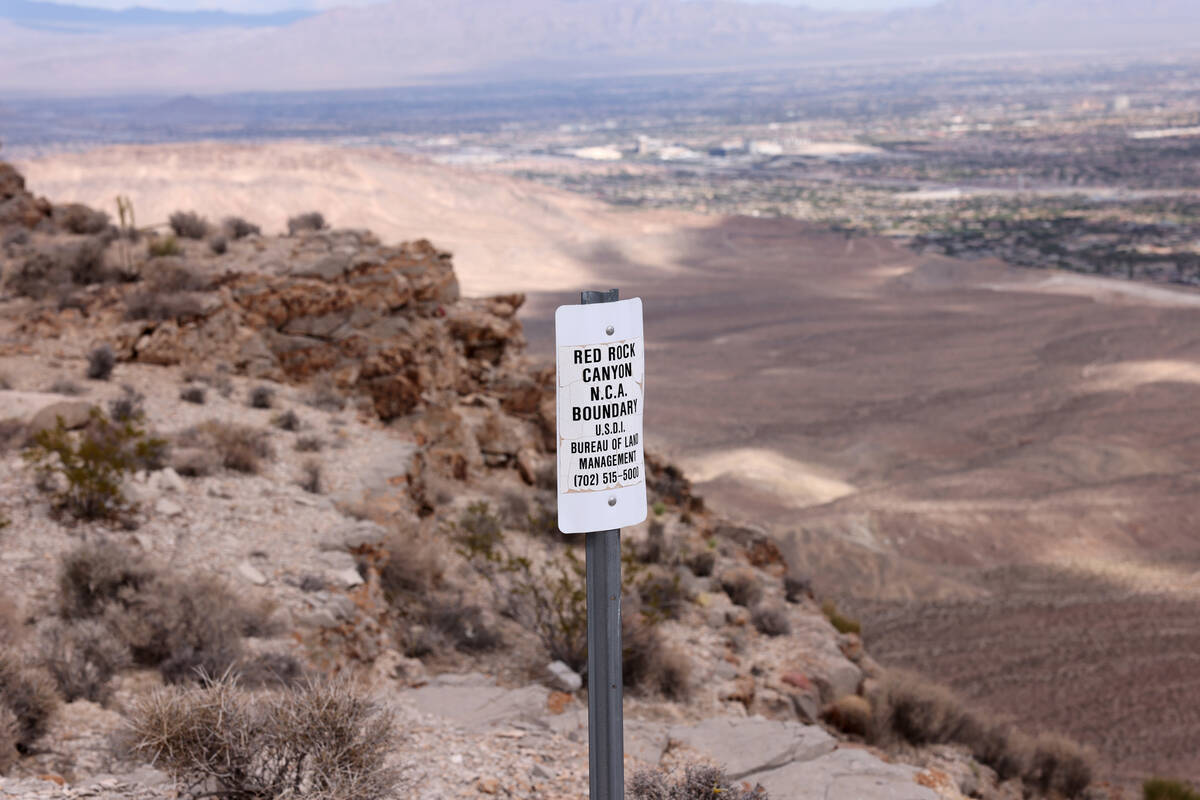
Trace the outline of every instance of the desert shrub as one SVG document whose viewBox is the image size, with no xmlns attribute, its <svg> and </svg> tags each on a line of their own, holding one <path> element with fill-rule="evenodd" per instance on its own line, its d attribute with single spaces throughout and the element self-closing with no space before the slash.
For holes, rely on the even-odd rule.
<svg viewBox="0 0 1200 800">
<path fill-rule="evenodd" d="M 92 209 L 85 205 L 77 203 L 65 205 L 54 208 L 54 218 L 60 227 L 71 233 L 83 235 L 90 235 L 102 233 L 108 228 L 110 218 L 108 214 L 102 211 Z"/>
<path fill-rule="evenodd" d="M 150 436 L 133 421 L 114 422 L 97 409 L 93 409 L 88 427 L 77 433 L 68 430 L 60 418 L 55 428 L 39 432 L 23 456 L 40 477 L 61 476 L 64 485 L 52 491 L 54 506 L 78 519 L 91 520 L 120 520 L 134 509 L 121 490 L 124 476 L 138 468 L 158 463 L 165 454 L 165 441 Z"/>
<path fill-rule="evenodd" d="M 961 699 L 947 688 L 926 681 L 915 675 L 898 671 L 888 672 L 875 696 L 871 698 L 877 719 L 876 730 L 882 737 L 890 735 L 914 745 L 937 744 L 955 742 L 969 743 L 978 740 L 982 726 L 976 718 L 964 705 Z"/>
<path fill-rule="evenodd" d="M 785 599 L 790 603 L 799 603 L 806 597 L 812 598 L 813 594 L 811 582 L 810 578 L 788 575 L 784 579 L 784 583 Z"/>
<path fill-rule="evenodd" d="M 188 794 L 237 800 L 293 797 L 379 799 L 395 795 L 401 775 L 387 763 L 396 742 L 393 715 L 343 680 L 307 680 L 294 687 L 252 695 L 227 677 L 200 687 L 161 690 L 135 704 L 129 715 L 129 751 L 167 771 Z"/>
<path fill-rule="evenodd" d="M 103 541 L 79 546 L 61 557 L 58 569 L 58 612 L 66 621 L 95 618 L 103 614 L 108 605 L 123 597 L 132 596 L 154 581 L 157 573 L 132 551 L 111 542 Z"/>
<path fill-rule="evenodd" d="M 1004 723 L 993 723 L 982 726 L 975 741 L 966 743 L 977 760 L 993 769 L 1001 781 L 1022 775 L 1026 771 L 1030 755 L 1030 743 L 1027 737 L 1016 730 L 1012 725 Z"/>
<path fill-rule="evenodd" d="M 305 436 L 297 438 L 294 449 L 299 452 L 321 452 L 324 448 L 324 442 L 321 438 L 314 436 Z"/>
<path fill-rule="evenodd" d="M 222 223 L 222 229 L 225 235 L 234 240 L 240 239 L 253 234 L 261 234 L 261 228 L 240 217 L 232 216 L 225 218 Z"/>
<path fill-rule="evenodd" d="M 333 382 L 326 377 L 317 378 L 305 400 L 306 404 L 319 409 L 332 412 L 344 410 L 346 403 L 346 399 L 337 389 Z"/>
<path fill-rule="evenodd" d="M 866 737 L 870 734 L 872 723 L 872 708 L 869 700 L 857 695 L 843 695 L 836 700 L 822 712 L 822 718 L 839 730 L 848 734 Z"/>
<path fill-rule="evenodd" d="M 240 684 L 253 687 L 276 686 L 293 686 L 305 679 L 307 674 L 302 664 L 293 655 L 276 652 L 265 652 L 244 659 L 232 670 Z"/>
<path fill-rule="evenodd" d="M 6 707 L 0 705 L 0 775 L 5 775 L 17 761 L 19 757 L 18 746 L 19 742 L 20 724 L 14 713 Z"/>
<path fill-rule="evenodd" d="M 456 538 L 460 553 L 469 559 L 481 559 L 487 562 L 498 562 L 502 556 L 498 548 L 503 541 L 503 532 L 499 518 L 492 513 L 488 503 L 480 501 L 469 505 L 458 521 Z"/>
<path fill-rule="evenodd" d="M 128 647 L 113 637 L 107 626 L 96 620 L 81 620 L 69 622 L 53 620 L 41 629 L 40 660 L 56 683 L 60 693 L 68 703 L 80 698 L 96 702 L 105 702 L 111 693 L 110 684 L 111 678 L 130 663 Z"/>
<path fill-rule="evenodd" d="M 714 551 L 710 550 L 702 550 L 692 553 L 688 558 L 686 564 L 691 571 L 698 577 L 706 577 L 711 576 L 715 567 L 716 559 L 716 555 Z"/>
<path fill-rule="evenodd" d="M 270 445 L 267 432 L 250 426 L 213 420 L 209 420 L 183 432 L 178 439 L 180 446 L 209 449 L 217 455 L 223 467 L 240 472 L 257 474 L 263 461 L 274 457 L 274 452 Z"/>
<path fill-rule="evenodd" d="M 194 212 L 177 211 L 169 216 L 169 225 L 177 237 L 199 240 L 208 235 L 209 225 L 207 221 Z"/>
<path fill-rule="evenodd" d="M 1143 790 L 1143 800 L 1200 800 L 1200 794 L 1189 785 L 1177 780 L 1172 780 L 1160 778 L 1152 778 L 1145 781 L 1142 786 Z"/>
<path fill-rule="evenodd" d="M 300 429 L 302 423 L 294 410 L 289 410 L 273 417 L 272 422 L 275 426 L 285 431 L 294 432 Z"/>
<path fill-rule="evenodd" d="M 66 396 L 79 396 L 85 393 L 85 389 L 73 381 L 65 378 L 59 378 L 47 388 L 47 392 L 59 394 Z"/>
<path fill-rule="evenodd" d="M 563 549 L 538 567 L 527 557 L 506 555 L 503 570 L 511 577 L 509 607 L 514 617 L 528 629 L 535 633 L 551 660 L 560 660 L 581 674 L 586 672 L 587 652 L 586 570 L 583 560 L 571 549 Z"/>
<path fill-rule="evenodd" d="M 383 543 L 383 560 L 379 569 L 380 586 L 388 600 L 395 605 L 406 603 L 414 598 L 421 599 L 438 580 L 443 572 L 441 553 L 434 542 L 418 535 L 407 535 L 392 532 Z"/>
<path fill-rule="evenodd" d="M 503 638 L 495 628 L 488 624 L 481 607 L 474 605 L 462 605 L 460 599 L 447 598 L 439 601 L 431 602 L 426 613 L 426 622 L 429 628 L 440 634 L 459 651 L 473 653 L 495 650 L 503 644 Z"/>
<path fill-rule="evenodd" d="M 275 391 L 270 387 L 261 385 L 254 388 L 251 392 L 249 398 L 249 405 L 254 408 L 264 409 L 268 409 L 273 406 Z"/>
<path fill-rule="evenodd" d="M 652 510 L 655 516 L 660 516 L 665 513 L 666 509 L 666 505 L 663 501 L 659 500 L 654 502 L 652 506 Z"/>
<path fill-rule="evenodd" d="M 6 596 L 0 594 L 0 651 L 13 651 L 22 639 L 24 634 L 24 627 L 19 607 Z"/>
<path fill-rule="evenodd" d="M 309 212 L 290 217 L 287 222 L 289 235 L 294 235 L 302 231 L 318 231 L 326 227 L 326 223 L 324 217 L 320 212 Z"/>
<path fill-rule="evenodd" d="M 622 614 L 622 673 L 625 685 L 632 690 L 661 695 L 670 699 L 684 701 L 691 695 L 691 667 L 686 655 L 677 649 L 666 644 L 660 630 L 641 614 Z"/>
<path fill-rule="evenodd" d="M 296 483 L 307 492 L 314 494 L 321 494 L 323 491 L 323 485 L 322 468 L 320 463 L 314 459 L 310 459 L 303 464 L 301 476 Z"/>
<path fill-rule="evenodd" d="M 86 375 L 89 379 L 98 380 L 108 380 L 111 376 L 115 363 L 115 355 L 111 347 L 106 344 L 95 348 L 89 353 Z"/>
<path fill-rule="evenodd" d="M 0 652 L 0 708 L 7 708 L 16 720 L 15 745 L 20 752 L 27 753 L 32 743 L 46 732 L 51 717 L 60 702 L 54 690 L 53 683 L 45 673 L 23 665 L 11 652 Z"/>
<path fill-rule="evenodd" d="M 29 254 L 9 276 L 7 282 L 16 294 L 39 300 L 63 291 L 71 284 L 83 285 L 102 282 L 111 277 L 104 263 L 104 244 L 99 238 L 89 237 L 78 241 L 61 244 L 51 249 L 39 249 Z"/>
<path fill-rule="evenodd" d="M 158 267 L 148 276 L 147 283 L 150 288 L 159 293 L 205 292 L 213 287 L 211 279 L 193 270 L 186 265 L 179 263 L 168 262 Z"/>
<path fill-rule="evenodd" d="M 217 255 L 222 255 L 226 253 L 228 248 L 228 240 L 223 236 L 213 236 L 208 242 L 211 252 Z"/>
<path fill-rule="evenodd" d="M 122 387 L 122 394 L 110 401 L 108 408 L 109 417 L 115 422 L 134 422 L 143 420 L 145 416 L 144 407 L 145 396 L 127 385 Z"/>
<path fill-rule="evenodd" d="M 8 374 L 4 373 L 0 373 L 0 391 L 6 391 L 14 389 L 14 383 Z"/>
<path fill-rule="evenodd" d="M 147 289 L 129 294 L 125 299 L 125 319 L 132 321 L 138 320 L 161 321 L 197 318 L 203 315 L 205 307 L 201 299 L 194 294 L 186 292 L 171 293 L 153 289 Z"/>
<path fill-rule="evenodd" d="M 665 527 L 659 520 L 651 520 L 648 526 L 646 539 L 638 554 L 641 561 L 648 564 L 658 564 L 666 560 L 666 548 Z"/>
<path fill-rule="evenodd" d="M 4 453 L 8 448 L 18 442 L 25 432 L 26 427 L 23 419 L 16 417 L 0 419 L 0 453 Z"/>
<path fill-rule="evenodd" d="M 1045 795 L 1054 792 L 1063 797 L 1072 798 L 1081 796 L 1090 784 L 1094 773 L 1092 757 L 1084 748 L 1068 738 L 1054 734 L 1042 734 L 1034 740 L 1025 782 Z"/>
<path fill-rule="evenodd" d="M 181 390 L 180 399 L 186 402 L 197 404 L 204 404 L 206 401 L 206 391 L 204 387 L 200 386 L 186 386 Z"/>
<path fill-rule="evenodd" d="M 752 612 L 751 621 L 759 632 L 772 637 L 790 634 L 791 628 L 786 609 L 774 605 L 760 604 Z"/>
<path fill-rule="evenodd" d="M 822 605 L 822 611 L 833 626 L 839 632 L 845 634 L 852 633 L 857 634 L 861 634 L 861 625 L 858 620 L 842 615 L 838 610 L 835 603 L 831 600 L 826 600 Z"/>
<path fill-rule="evenodd" d="M 746 567 L 735 567 L 722 573 L 720 580 L 722 588 L 734 604 L 749 608 L 755 606 L 762 600 L 763 590 L 758 574 L 754 571 Z"/>
<path fill-rule="evenodd" d="M 668 773 L 660 769 L 638 771 L 630 779 L 628 788 L 630 800 L 713 800 L 717 798 L 724 800 L 767 800 L 768 796 L 765 790 L 759 785 L 749 789 L 730 780 L 720 768 L 704 764 L 690 764 L 685 766 L 681 775 Z"/>
<path fill-rule="evenodd" d="M 653 568 L 640 578 L 633 579 L 641 604 L 641 610 L 644 615 L 656 622 L 667 619 L 678 619 L 689 602 L 688 593 L 678 574 L 670 574 L 658 568 Z"/>
<path fill-rule="evenodd" d="M 157 236 L 147 242 L 147 250 L 149 258 L 155 258 L 179 255 L 182 251 L 178 241 L 174 234 L 170 234 L 165 236 Z"/>
<path fill-rule="evenodd" d="M 108 609 L 106 621 L 119 638 L 126 643 L 135 662 L 144 666 L 157 667 L 166 682 L 180 683 L 198 679 L 202 674 L 221 675 L 239 662 L 242 654 L 242 637 L 262 627 L 261 611 L 243 604 L 224 583 L 212 577 L 200 575 L 160 575 L 153 583 Z"/>
</svg>

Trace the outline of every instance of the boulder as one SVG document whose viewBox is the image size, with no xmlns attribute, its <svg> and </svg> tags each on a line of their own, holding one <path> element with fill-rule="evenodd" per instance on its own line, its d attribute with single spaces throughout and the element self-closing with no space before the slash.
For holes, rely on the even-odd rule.
<svg viewBox="0 0 1200 800">
<path fill-rule="evenodd" d="M 573 693 L 582 688 L 582 678 L 576 671 L 563 662 L 557 660 L 548 664 L 546 668 L 547 681 L 551 688 L 564 692 Z"/>
<path fill-rule="evenodd" d="M 68 400 L 56 402 L 44 407 L 35 414 L 26 427 L 26 442 L 30 443 L 42 431 L 55 429 L 59 418 L 68 430 L 73 430 L 85 427 L 90 420 L 93 410 L 98 410 L 93 404 L 85 401 Z"/>
<path fill-rule="evenodd" d="M 844 747 L 813 759 L 796 759 L 786 765 L 752 775 L 751 780 L 762 785 L 770 797 L 792 800 L 939 800 L 939 794 L 915 781 L 921 770 L 910 766 L 885 763 L 865 750 Z"/>
</svg>

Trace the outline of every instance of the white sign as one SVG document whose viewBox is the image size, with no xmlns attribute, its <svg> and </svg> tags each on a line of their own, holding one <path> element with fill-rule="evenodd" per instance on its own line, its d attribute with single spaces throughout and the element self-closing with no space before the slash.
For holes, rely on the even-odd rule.
<svg viewBox="0 0 1200 800">
<path fill-rule="evenodd" d="M 647 515 L 642 429 L 644 397 L 644 368 L 642 306 L 640 297 L 619 302 L 560 306 L 555 315 L 557 373 L 558 528 L 565 534 L 615 529 L 643 522 Z"/>
</svg>

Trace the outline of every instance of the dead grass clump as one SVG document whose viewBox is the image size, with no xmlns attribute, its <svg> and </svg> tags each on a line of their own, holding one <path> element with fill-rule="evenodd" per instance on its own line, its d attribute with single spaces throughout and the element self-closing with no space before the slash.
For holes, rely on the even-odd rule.
<svg viewBox="0 0 1200 800">
<path fill-rule="evenodd" d="M 346 400 L 331 379 L 323 376 L 314 381 L 312 388 L 304 401 L 308 405 L 329 412 L 341 411 L 345 408 Z"/>
<path fill-rule="evenodd" d="M 822 611 L 833 626 L 839 633 L 848 634 L 848 633 L 861 634 L 861 625 L 858 620 L 842 615 L 838 610 L 835 603 L 831 600 L 826 600 L 822 605 Z"/>
<path fill-rule="evenodd" d="M 179 237 L 200 240 L 206 237 L 210 228 L 206 220 L 194 212 L 177 211 L 169 216 L 169 224 L 174 233 Z"/>
<path fill-rule="evenodd" d="M 440 549 L 434 541 L 416 534 L 408 535 L 393 533 L 383 542 L 384 560 L 380 568 L 380 585 L 386 596 L 393 605 L 421 597 L 432 588 L 440 578 L 444 570 Z"/>
<path fill-rule="evenodd" d="M 106 344 L 95 348 L 88 354 L 88 365 L 86 371 L 87 378 L 95 380 L 107 380 L 111 377 L 115 364 L 115 355 L 111 347 Z"/>
<path fill-rule="evenodd" d="M 688 593 L 678 574 L 672 574 L 659 567 L 650 567 L 645 576 L 635 583 L 641 605 L 642 614 L 656 621 L 671 619 L 678 619 L 690 600 Z"/>
<path fill-rule="evenodd" d="M 265 652 L 244 659 L 235 667 L 234 672 L 242 685 L 253 687 L 271 687 L 294 686 L 306 678 L 307 672 L 301 663 L 293 656 L 287 653 Z"/>
<path fill-rule="evenodd" d="M 130 294 L 125 301 L 125 320 L 165 321 L 170 320 L 185 320 L 198 318 L 204 315 L 204 303 L 193 293 L 185 292 L 171 293 L 152 288 Z"/>
<path fill-rule="evenodd" d="M 659 520 L 651 520 L 648 526 L 647 536 L 638 552 L 639 560 L 647 564 L 659 564 L 667 560 L 667 549 L 665 533 L 665 526 Z"/>
<path fill-rule="evenodd" d="M 262 694 L 249 694 L 228 677 L 200 687 L 159 691 L 136 704 L 129 715 L 130 752 L 169 772 L 188 794 L 234 799 L 300 797 L 375 800 L 393 796 L 400 785 L 400 773 L 387 763 L 396 741 L 393 715 L 344 680 L 308 680 L 295 687 Z"/>
<path fill-rule="evenodd" d="M 301 426 L 301 421 L 294 410 L 289 410 L 280 414 L 276 415 L 272 418 L 272 424 L 281 429 L 290 432 L 295 432 L 299 430 Z"/>
<path fill-rule="evenodd" d="M 759 632 L 772 637 L 790 634 L 791 628 L 786 609 L 773 605 L 760 604 L 752 612 L 751 621 Z"/>
<path fill-rule="evenodd" d="M 113 636 L 104 624 L 96 620 L 81 620 L 69 622 L 54 619 L 41 630 L 40 660 L 56 683 L 59 691 L 67 702 L 82 698 L 93 702 L 104 703 L 111 693 L 110 682 L 113 676 L 131 663 L 128 648 Z"/>
<path fill-rule="evenodd" d="M 269 434 L 265 431 L 244 425 L 216 420 L 209 420 L 183 432 L 177 441 L 180 447 L 208 449 L 216 453 L 221 463 L 225 468 L 244 473 L 257 474 L 260 470 L 263 461 L 274 458 L 274 452 L 269 442 Z"/>
<path fill-rule="evenodd" d="M 110 608 L 106 620 L 114 632 L 128 645 L 130 653 L 136 663 L 157 668 L 168 683 L 180 683 L 198 679 L 202 674 L 215 675 L 223 674 L 238 662 L 242 654 L 242 636 L 265 624 L 258 616 L 261 612 L 244 605 L 223 582 L 208 576 L 177 576 L 162 576 L 146 589 Z"/>
<path fill-rule="evenodd" d="M 50 678 L 41 671 L 25 666 L 11 652 L 0 652 L 0 707 L 8 710 L 16 720 L 15 745 L 19 752 L 28 753 L 32 744 L 46 732 L 52 715 L 59 705 L 59 700 Z"/>
<path fill-rule="evenodd" d="M 0 775 L 5 775 L 17 761 L 19 756 L 18 748 L 20 727 L 19 722 L 13 712 L 6 707 L 0 706 Z"/>
<path fill-rule="evenodd" d="M 724 800 L 768 800 L 768 795 L 764 789 L 758 785 L 748 789 L 742 784 L 732 782 L 719 767 L 703 764 L 688 764 L 681 775 L 668 773 L 660 769 L 638 771 L 631 778 L 629 784 L 629 795 L 632 800 L 713 800 L 717 798 Z"/>
<path fill-rule="evenodd" d="M 324 442 L 320 437 L 314 436 L 304 436 L 297 439 L 293 449 L 299 452 L 321 452 L 324 448 Z"/>
<path fill-rule="evenodd" d="M 212 253 L 216 255 L 222 255 L 226 253 L 228 248 L 228 240 L 223 236 L 218 235 L 211 238 L 208 243 Z"/>
<path fill-rule="evenodd" d="M 321 464 L 314 459 L 309 459 L 303 464 L 301 476 L 297 482 L 298 485 L 307 492 L 314 494 L 319 494 L 323 493 L 324 487 Z"/>
<path fill-rule="evenodd" d="M 104 262 L 104 242 L 96 237 L 90 237 L 76 241 L 36 250 L 28 255 L 6 280 L 9 286 L 16 294 L 39 300 L 62 293 L 71 285 L 84 285 L 103 282 L 112 277 Z"/>
<path fill-rule="evenodd" d="M 88 619 L 100 616 L 109 604 L 140 591 L 155 579 L 157 572 L 149 566 L 133 551 L 110 542 L 104 541 L 98 543 L 81 545 L 63 556 L 60 561 L 58 575 L 59 615 L 68 620 Z"/>
<path fill-rule="evenodd" d="M 110 417 L 113 421 L 121 423 L 141 421 L 145 417 L 144 406 L 145 396 L 126 384 L 122 389 L 122 394 L 110 401 L 108 408 Z"/>
<path fill-rule="evenodd" d="M 694 551 L 687 559 L 686 564 L 693 574 L 699 577 L 707 577 L 711 576 L 715 567 L 716 559 L 716 553 L 710 549 Z"/>
<path fill-rule="evenodd" d="M 847 734 L 866 737 L 870 734 L 872 723 L 872 708 L 869 700 L 857 695 L 843 695 L 822 711 L 822 718 L 839 730 Z"/>
<path fill-rule="evenodd" d="M 458 651 L 472 653 L 492 651 L 503 645 L 503 639 L 500 633 L 488 623 L 481 608 L 475 605 L 461 605 L 461 599 L 447 598 L 431 602 L 426 614 L 426 622 L 430 628 L 438 633 Z"/>
<path fill-rule="evenodd" d="M 23 638 L 24 628 L 19 607 L 6 596 L 0 594 L 0 651 L 12 651 Z"/>
<path fill-rule="evenodd" d="M 785 600 L 790 603 L 800 603 L 805 598 L 813 598 L 813 592 L 810 578 L 801 576 L 787 575 L 784 579 Z"/>
<path fill-rule="evenodd" d="M 1033 741 L 1028 773 L 1025 778 L 1026 784 L 1034 787 L 1044 795 L 1051 795 L 1052 792 L 1067 798 L 1080 797 L 1090 784 L 1094 773 L 1093 756 L 1078 744 L 1063 736 L 1055 734 L 1042 734 Z"/>
<path fill-rule="evenodd" d="M 871 704 L 876 708 L 877 721 L 876 730 L 882 736 L 891 736 L 914 745 L 937 744 L 956 742 L 967 744 L 978 741 L 984 727 L 967 709 L 960 698 L 947 688 L 926 681 L 915 675 L 899 671 L 888 672 Z"/>
<path fill-rule="evenodd" d="M 92 235 L 102 233 L 107 229 L 110 219 L 108 214 L 102 211 L 92 209 L 84 204 L 74 203 L 53 208 L 53 217 L 56 223 L 63 229 L 71 233 L 83 235 Z"/>
<path fill-rule="evenodd" d="M 749 608 L 758 604 L 762 599 L 763 591 L 758 574 L 753 570 L 747 567 L 734 567 L 723 572 L 720 578 L 722 588 L 734 604 Z"/>
<path fill-rule="evenodd" d="M 671 700 L 686 701 L 691 693 L 691 666 L 685 654 L 666 643 L 660 630 L 641 615 L 635 613 L 622 616 L 622 672 L 625 685 L 635 691 L 661 695 Z"/>
<path fill-rule="evenodd" d="M 251 392 L 249 398 L 249 405 L 254 408 L 267 409 L 273 407 L 275 391 L 270 387 L 261 385 L 254 388 Z"/>
<path fill-rule="evenodd" d="M 204 387 L 200 386 L 185 386 L 180 393 L 180 400 L 195 404 L 204 404 L 206 401 L 206 391 Z"/>
<path fill-rule="evenodd" d="M 309 212 L 290 217 L 287 222 L 288 232 L 291 237 L 302 231 L 318 231 L 326 228 L 326 222 L 323 216 L 320 212 Z"/>
<path fill-rule="evenodd" d="M 234 216 L 230 216 L 225 218 L 222 223 L 222 229 L 225 235 L 234 240 L 240 239 L 253 234 L 256 235 L 261 234 L 261 228 L 257 225 L 251 223 L 243 218 Z"/>
<path fill-rule="evenodd" d="M 47 392 L 59 394 L 66 396 L 79 396 L 87 392 L 86 390 L 78 384 L 68 379 L 62 378 L 57 380 L 48 387 Z"/>
</svg>

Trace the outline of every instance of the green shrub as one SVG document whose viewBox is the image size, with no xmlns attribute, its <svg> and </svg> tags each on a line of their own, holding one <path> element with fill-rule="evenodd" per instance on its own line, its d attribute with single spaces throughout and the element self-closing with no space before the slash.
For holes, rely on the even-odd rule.
<svg viewBox="0 0 1200 800">
<path fill-rule="evenodd" d="M 88 427 L 77 433 L 68 430 L 60 417 L 55 428 L 41 431 L 34 437 L 33 446 L 22 455 L 42 479 L 54 474 L 62 477 L 66 487 L 53 490 L 53 501 L 56 508 L 83 520 L 121 520 L 134 509 L 121 490 L 124 477 L 140 466 L 160 460 L 166 443 L 162 440 L 150 437 L 134 421 L 114 422 L 97 409 L 93 409 Z"/>
<path fill-rule="evenodd" d="M 149 257 L 153 258 L 173 256 L 181 254 L 182 250 L 176 237 L 173 233 L 162 237 L 156 237 L 148 242 L 147 247 Z"/>
<path fill-rule="evenodd" d="M 667 773 L 660 769 L 642 770 L 634 774 L 629 782 L 629 795 L 632 800 L 729 800 L 767 800 L 768 796 L 764 789 L 757 785 L 752 788 L 746 788 L 729 780 L 722 770 L 711 765 L 689 764 L 684 769 L 682 775 Z"/>
<path fill-rule="evenodd" d="M 657 516 L 660 516 L 665 513 L 666 509 L 665 503 L 661 501 L 655 501 L 652 506 L 653 513 Z"/>
<path fill-rule="evenodd" d="M 1189 785 L 1181 781 L 1159 778 L 1147 779 L 1143 784 L 1143 800 L 1200 800 L 1200 794 Z"/>
<path fill-rule="evenodd" d="M 678 574 L 667 573 L 659 567 L 649 568 L 644 575 L 631 575 L 628 580 L 636 589 L 641 605 L 641 613 L 653 622 L 679 618 L 690 599 L 689 595 Z"/>
<path fill-rule="evenodd" d="M 345 680 L 308 680 L 290 688 L 255 695 L 244 690 L 228 677 L 200 687 L 159 691 L 135 704 L 129 715 L 130 753 L 166 770 L 190 796 L 206 796 L 236 800 L 304 797 L 374 800 L 395 796 L 400 784 L 401 774 L 387 763 L 396 742 L 393 714 L 370 700 Z"/>
<path fill-rule="evenodd" d="M 826 600 L 822 605 L 822 611 L 833 626 L 839 633 L 846 634 L 850 633 L 857 634 L 861 634 L 861 625 L 858 620 L 842 615 L 838 610 L 835 603 L 831 600 Z"/>
</svg>

